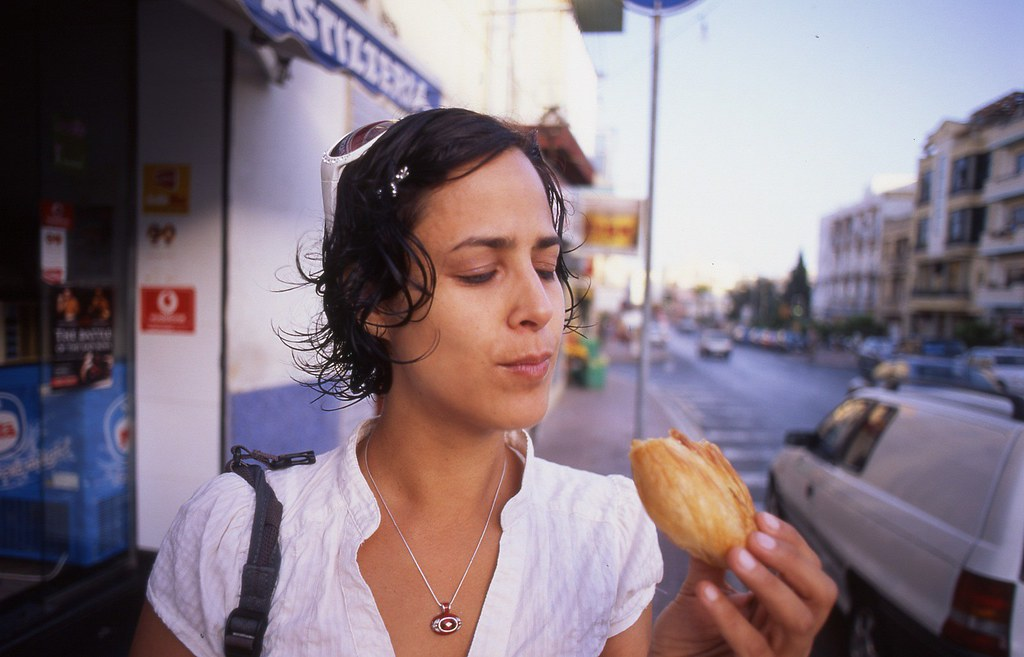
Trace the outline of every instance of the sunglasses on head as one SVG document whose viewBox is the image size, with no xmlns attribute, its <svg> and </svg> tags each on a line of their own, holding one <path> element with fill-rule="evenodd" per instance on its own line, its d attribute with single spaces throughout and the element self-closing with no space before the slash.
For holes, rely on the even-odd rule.
<svg viewBox="0 0 1024 657">
<path fill-rule="evenodd" d="M 364 153 L 397 121 L 393 120 L 382 120 L 365 125 L 347 134 L 329 151 L 323 155 L 321 166 L 322 189 L 326 226 L 328 231 L 333 224 L 337 195 L 337 188 L 341 173 L 346 165 L 357 159 Z"/>
</svg>

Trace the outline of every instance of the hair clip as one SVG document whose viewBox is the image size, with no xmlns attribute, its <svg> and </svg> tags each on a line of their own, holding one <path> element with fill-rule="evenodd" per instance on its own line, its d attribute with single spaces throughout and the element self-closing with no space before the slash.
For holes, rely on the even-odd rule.
<svg viewBox="0 0 1024 657">
<path fill-rule="evenodd" d="M 398 192 L 398 183 L 399 183 L 409 176 L 410 172 L 408 166 L 402 166 L 394 175 L 392 180 L 390 183 L 391 194 L 393 198 L 397 198 Z"/>
</svg>

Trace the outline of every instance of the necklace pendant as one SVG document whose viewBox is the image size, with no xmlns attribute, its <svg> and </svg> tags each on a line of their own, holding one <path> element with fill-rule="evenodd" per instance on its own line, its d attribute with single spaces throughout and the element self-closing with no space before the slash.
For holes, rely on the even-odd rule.
<svg viewBox="0 0 1024 657">
<path fill-rule="evenodd" d="M 454 633 L 460 628 L 462 623 L 461 618 L 450 612 L 450 603 L 443 603 L 441 606 L 441 613 L 432 619 L 431 628 L 434 632 L 440 635 L 446 635 Z"/>
</svg>

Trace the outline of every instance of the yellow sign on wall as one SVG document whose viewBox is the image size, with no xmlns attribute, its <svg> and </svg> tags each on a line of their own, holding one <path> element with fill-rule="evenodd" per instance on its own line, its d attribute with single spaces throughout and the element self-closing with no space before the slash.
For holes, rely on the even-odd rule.
<svg viewBox="0 0 1024 657">
<path fill-rule="evenodd" d="M 635 212 L 607 212 L 594 210 L 586 212 L 586 233 L 585 244 L 590 247 L 630 250 L 634 250 L 638 247 L 639 229 L 639 214 Z"/>
<path fill-rule="evenodd" d="M 184 164 L 147 164 L 143 166 L 142 196 L 142 211 L 146 213 L 169 214 L 185 214 L 189 213 L 190 197 L 190 165 Z"/>
</svg>

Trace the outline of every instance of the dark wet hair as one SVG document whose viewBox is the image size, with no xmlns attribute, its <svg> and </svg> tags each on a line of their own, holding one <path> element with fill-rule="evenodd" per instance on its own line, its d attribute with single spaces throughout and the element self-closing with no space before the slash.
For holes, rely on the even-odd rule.
<svg viewBox="0 0 1024 657">
<path fill-rule="evenodd" d="M 436 279 L 434 264 L 414 232 L 428 194 L 447 182 L 471 173 L 507 150 L 518 149 L 528 157 L 544 186 L 557 235 L 563 236 L 567 211 L 558 181 L 543 158 L 534 133 L 518 125 L 464 109 L 441 108 L 410 115 L 395 123 L 359 158 L 345 167 L 339 180 L 334 221 L 325 234 L 320 253 L 311 259 L 319 262 L 319 270 L 307 271 L 298 257 L 299 274 L 323 299 L 323 309 L 307 332 L 288 336 L 299 367 L 314 379 L 305 385 L 348 404 L 388 392 L 392 382 L 392 365 L 399 363 L 390 356 L 387 342 L 378 335 L 382 327 L 401 327 L 413 321 L 418 311 L 429 308 Z M 576 306 L 569 280 L 572 275 L 560 253 L 555 272 L 569 296 L 565 327 L 572 327 Z M 372 316 L 385 318 L 374 326 Z"/>
</svg>

